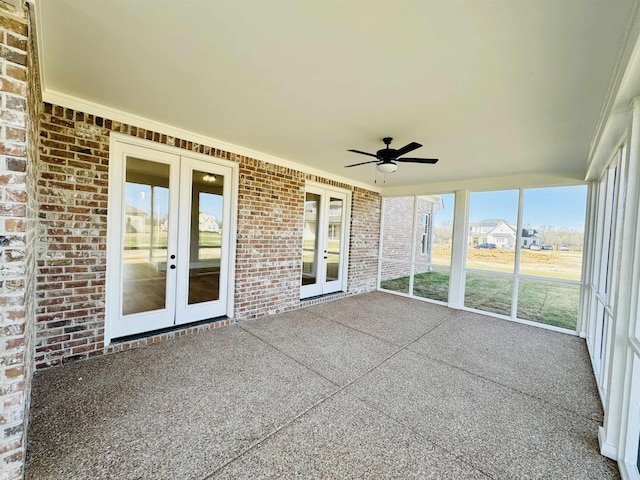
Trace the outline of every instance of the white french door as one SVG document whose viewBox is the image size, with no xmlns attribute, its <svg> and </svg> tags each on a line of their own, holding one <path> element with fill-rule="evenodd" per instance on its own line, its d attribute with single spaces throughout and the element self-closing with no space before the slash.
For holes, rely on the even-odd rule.
<svg viewBox="0 0 640 480">
<path fill-rule="evenodd" d="M 232 167 L 182 155 L 174 150 L 168 151 L 117 141 L 112 144 L 111 156 L 108 247 L 107 322 L 109 339 L 147 332 L 228 314 L 231 230 L 232 197 L 234 173 Z"/>
<path fill-rule="evenodd" d="M 304 216 L 303 259 L 301 294 L 301 299 L 340 291 L 346 291 L 346 281 L 348 254 L 348 223 L 350 204 L 350 192 L 340 190 L 308 185 L 305 192 Z"/>
</svg>

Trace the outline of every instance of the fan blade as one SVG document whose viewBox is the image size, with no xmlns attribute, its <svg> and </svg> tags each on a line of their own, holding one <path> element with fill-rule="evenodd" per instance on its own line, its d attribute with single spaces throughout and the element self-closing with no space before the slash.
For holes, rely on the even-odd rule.
<svg viewBox="0 0 640 480">
<path fill-rule="evenodd" d="M 410 152 L 421 147 L 422 147 L 422 145 L 416 142 L 411 142 L 405 146 L 399 149 L 398 149 L 396 154 L 398 157 Z"/>
<path fill-rule="evenodd" d="M 438 162 L 438 159 L 424 158 L 411 158 L 408 157 L 404 158 L 400 158 L 393 161 L 400 162 L 414 163 L 429 164 L 434 164 Z"/>
<path fill-rule="evenodd" d="M 376 154 L 372 154 L 367 152 L 359 151 L 360 150 L 349 149 L 347 151 L 361 154 L 374 157 L 377 158 L 377 156 Z"/>
<path fill-rule="evenodd" d="M 345 168 L 347 168 L 361 165 L 373 163 L 379 163 L 379 160 L 372 160 L 374 161 L 370 161 L 358 163 L 350 165 L 346 165 Z"/>
</svg>

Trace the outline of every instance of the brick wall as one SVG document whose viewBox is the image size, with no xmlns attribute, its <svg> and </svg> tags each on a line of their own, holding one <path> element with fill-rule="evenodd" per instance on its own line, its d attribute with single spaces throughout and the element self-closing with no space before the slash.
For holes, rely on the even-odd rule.
<svg viewBox="0 0 640 480">
<path fill-rule="evenodd" d="M 40 157 L 39 196 L 40 240 L 38 260 L 38 290 L 36 366 L 56 365 L 63 359 L 78 359 L 101 354 L 104 341 L 104 291 L 106 262 L 107 181 L 109 132 L 102 119 L 46 104 L 40 120 Z"/>
<path fill-rule="evenodd" d="M 0 417 L 2 432 L 0 439 L 0 479 L 22 478 L 33 361 L 33 334 L 35 322 L 35 266 L 34 262 L 36 239 L 36 197 L 35 193 L 36 163 L 33 156 L 37 125 L 32 119 L 37 118 L 37 107 L 40 103 L 32 45 L 29 37 L 28 16 L 26 11 L 17 11 L 0 1 L 0 93 L 1 101 L 0 124 L 0 320 L 1 324 L 0 361 L 2 413 Z"/>
<path fill-rule="evenodd" d="M 108 184 L 109 138 L 111 132 L 117 132 L 240 163 L 235 299 L 235 317 L 239 320 L 258 318 L 271 313 L 297 308 L 300 304 L 301 259 L 303 227 L 304 185 L 307 180 L 348 189 L 353 192 L 350 261 L 348 271 L 348 291 L 356 293 L 374 289 L 376 283 L 380 205 L 379 194 L 232 153 L 46 103 L 41 117 L 39 197 L 40 205 L 40 244 L 38 248 L 38 301 L 36 367 L 42 368 L 118 350 L 104 347 L 106 243 Z"/>
<path fill-rule="evenodd" d="M 355 188 L 352 193 L 352 218 L 350 236 L 349 269 L 348 273 L 349 291 L 355 293 L 370 291 L 376 289 L 379 251 L 380 229 L 381 199 L 379 195 L 367 190 Z"/>
<path fill-rule="evenodd" d="M 245 157 L 241 162 L 238 206 L 238 230 L 236 260 L 235 314 L 238 320 L 255 318 L 291 308 L 298 304 L 301 272 L 301 256 L 303 241 L 304 193 L 305 178 L 301 172 Z"/>
<path fill-rule="evenodd" d="M 432 219 L 433 204 L 424 198 L 418 197 L 415 212 L 414 211 L 414 196 L 408 197 L 395 197 L 383 199 L 384 205 L 384 230 L 382 234 L 382 257 L 389 260 L 381 262 L 381 281 L 402 277 L 410 275 L 410 261 L 414 260 L 423 263 L 415 265 L 414 272 L 418 274 L 429 270 L 426 264 L 428 257 L 421 255 L 424 226 L 422 222 L 422 214 L 430 215 L 429 227 Z M 414 215 L 418 217 L 418 222 L 415 234 L 415 251 L 412 253 L 412 242 Z"/>
</svg>

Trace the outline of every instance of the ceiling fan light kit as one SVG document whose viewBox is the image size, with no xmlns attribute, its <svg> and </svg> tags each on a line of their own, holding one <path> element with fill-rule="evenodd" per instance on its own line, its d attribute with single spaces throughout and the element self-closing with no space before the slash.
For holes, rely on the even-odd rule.
<svg viewBox="0 0 640 480">
<path fill-rule="evenodd" d="M 392 173 L 396 171 L 398 167 L 396 163 L 392 162 L 387 162 L 389 163 L 381 163 L 376 166 L 377 170 L 383 173 Z"/>
<path fill-rule="evenodd" d="M 393 149 L 389 146 L 393 139 L 390 137 L 384 137 L 383 141 L 386 147 L 378 151 L 374 154 L 358 150 L 350 149 L 348 151 L 377 158 L 374 160 L 358 163 L 346 166 L 347 168 L 366 164 L 375 163 L 377 170 L 383 173 L 392 173 L 396 171 L 398 167 L 397 162 L 431 164 L 437 163 L 439 159 L 425 158 L 407 158 L 409 157 L 399 158 L 399 157 L 423 146 L 416 142 L 412 142 L 399 149 Z"/>
</svg>

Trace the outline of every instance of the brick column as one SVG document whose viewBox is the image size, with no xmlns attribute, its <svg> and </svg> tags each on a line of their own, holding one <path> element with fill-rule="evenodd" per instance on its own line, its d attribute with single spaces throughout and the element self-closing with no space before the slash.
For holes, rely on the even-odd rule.
<svg viewBox="0 0 640 480">
<path fill-rule="evenodd" d="M 0 269 L 0 404 L 2 408 L 0 415 L 0 479 L 22 479 L 33 360 L 33 335 L 35 327 L 35 253 L 36 231 L 35 162 L 31 156 L 37 151 L 31 147 L 38 137 L 29 112 L 37 112 L 39 97 L 32 75 L 30 53 L 28 16 L 26 11 L 16 9 L 0 0 Z"/>
</svg>

